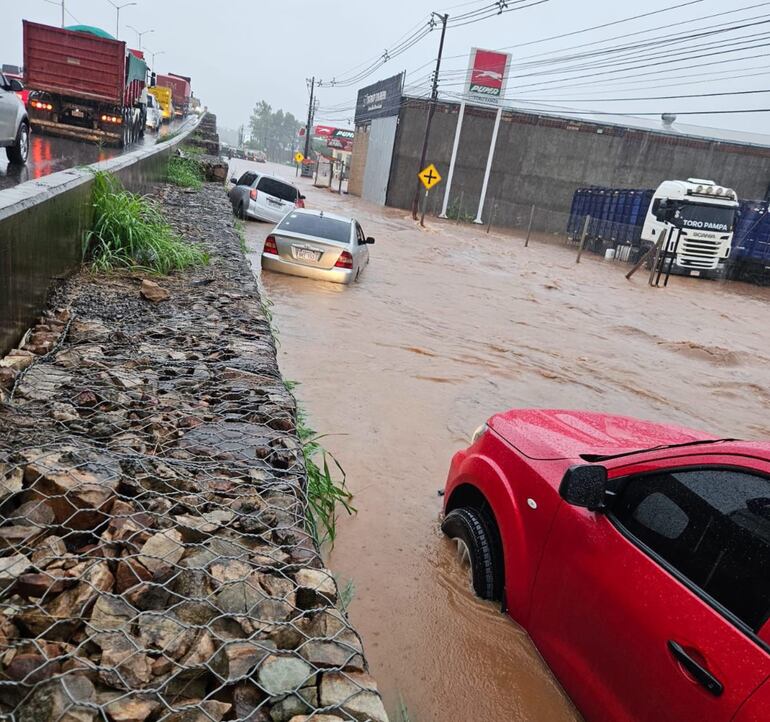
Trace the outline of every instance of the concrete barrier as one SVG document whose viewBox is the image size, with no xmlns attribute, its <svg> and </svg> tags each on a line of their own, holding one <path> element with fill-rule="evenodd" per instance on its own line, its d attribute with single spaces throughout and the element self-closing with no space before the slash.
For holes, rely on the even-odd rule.
<svg viewBox="0 0 770 722">
<path fill-rule="evenodd" d="M 189 119 L 171 140 L 138 149 L 111 159 L 80 168 L 68 169 L 0 192 L 0 356 L 10 350 L 40 315 L 53 283 L 76 269 L 81 262 L 84 234 L 91 224 L 92 212 L 90 201 L 94 170 L 114 173 L 130 191 L 143 192 L 153 183 L 165 177 L 168 159 L 178 145 L 192 133 L 202 120 L 202 116 Z"/>
</svg>

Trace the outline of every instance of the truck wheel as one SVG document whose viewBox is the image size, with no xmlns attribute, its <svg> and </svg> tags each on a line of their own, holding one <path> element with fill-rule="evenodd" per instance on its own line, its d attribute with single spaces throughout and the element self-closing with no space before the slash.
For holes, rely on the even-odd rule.
<svg viewBox="0 0 770 722">
<path fill-rule="evenodd" d="M 6 148 L 6 154 L 9 161 L 12 164 L 24 165 L 27 160 L 29 152 L 29 126 L 25 120 L 20 125 L 17 134 L 16 139 L 13 145 Z"/>
<path fill-rule="evenodd" d="M 502 597 L 502 556 L 495 522 L 485 512 L 472 508 L 458 508 L 448 514 L 441 525 L 442 531 L 454 541 L 457 547 L 458 557 L 461 563 L 468 566 L 474 591 L 481 599 L 498 600 Z"/>
</svg>

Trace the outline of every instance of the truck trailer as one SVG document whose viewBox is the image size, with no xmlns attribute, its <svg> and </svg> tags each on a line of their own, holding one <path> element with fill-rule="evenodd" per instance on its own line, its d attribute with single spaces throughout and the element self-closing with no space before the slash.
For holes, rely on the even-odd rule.
<svg viewBox="0 0 770 722">
<path fill-rule="evenodd" d="M 23 20 L 25 84 L 30 90 L 28 111 L 32 128 L 40 132 L 124 147 L 140 138 L 144 133 L 146 106 L 142 101 L 147 75 L 147 66 L 144 60 L 126 48 L 125 43 L 96 28 L 81 26 L 58 28 Z"/>
<path fill-rule="evenodd" d="M 191 91 L 191 86 L 189 78 L 169 73 L 165 75 L 158 74 L 156 77 L 156 85 L 168 87 L 172 90 L 172 97 L 175 114 L 178 117 L 182 117 L 188 114 Z"/>
</svg>

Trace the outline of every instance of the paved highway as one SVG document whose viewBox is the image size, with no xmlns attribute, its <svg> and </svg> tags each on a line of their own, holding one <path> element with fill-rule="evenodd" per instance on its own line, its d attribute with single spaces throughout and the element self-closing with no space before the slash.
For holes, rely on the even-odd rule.
<svg viewBox="0 0 770 722">
<path fill-rule="evenodd" d="M 184 121 L 178 120 L 161 128 L 160 134 L 146 133 L 143 140 L 125 149 L 110 147 L 100 147 L 96 144 L 37 134 L 31 135 L 29 159 L 25 166 L 8 165 L 6 154 L 0 150 L 0 190 L 7 188 L 63 170 L 73 167 L 86 165 L 111 158 L 143 145 L 152 145 L 161 137 L 179 128 Z"/>
</svg>

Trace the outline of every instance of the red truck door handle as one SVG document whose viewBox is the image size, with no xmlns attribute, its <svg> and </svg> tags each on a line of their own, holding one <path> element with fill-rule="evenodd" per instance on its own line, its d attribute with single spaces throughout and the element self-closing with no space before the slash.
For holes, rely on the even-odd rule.
<svg viewBox="0 0 770 722">
<path fill-rule="evenodd" d="M 720 696 L 724 690 L 722 683 L 707 669 L 687 653 L 685 649 L 679 644 L 670 639 L 668 642 L 668 648 L 670 652 L 681 666 L 702 686 L 710 693 L 716 697 Z"/>
</svg>

